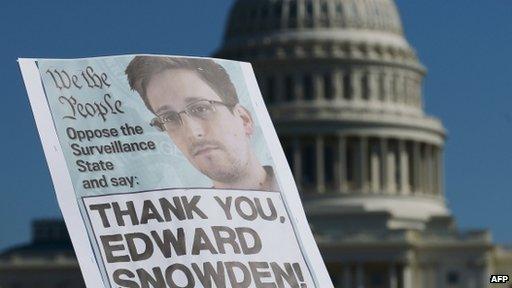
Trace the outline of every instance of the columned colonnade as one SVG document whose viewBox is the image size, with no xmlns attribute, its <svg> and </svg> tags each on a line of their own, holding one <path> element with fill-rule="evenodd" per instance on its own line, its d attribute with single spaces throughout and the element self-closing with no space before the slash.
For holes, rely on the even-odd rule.
<svg viewBox="0 0 512 288">
<path fill-rule="evenodd" d="M 332 280 L 336 288 L 371 288 L 375 287 L 398 288 L 413 288 L 412 275 L 412 267 L 406 263 L 396 263 L 392 262 L 388 263 L 354 262 L 356 263 L 344 263 L 340 265 L 339 264 L 334 267 L 328 264 L 329 270 L 336 275 Z"/>
<path fill-rule="evenodd" d="M 315 136 L 297 136 L 283 137 L 284 149 L 291 168 L 301 191 L 306 194 L 313 193 L 324 194 L 322 193 L 405 195 L 423 195 L 442 196 L 443 192 L 442 149 L 439 145 L 413 140 L 367 136 L 333 136 L 317 135 Z"/>
<path fill-rule="evenodd" d="M 396 10 L 392 2 L 382 1 L 375 3 L 374 1 L 360 0 L 356 2 L 348 2 L 325 0 L 298 0 L 296 1 L 256 1 L 251 5 L 240 5 L 237 10 L 238 13 L 232 13 L 226 33 L 228 37 L 235 37 L 243 35 L 252 35 L 257 32 L 283 29 L 310 28 L 316 28 L 327 27 L 331 28 L 364 27 L 368 29 L 386 31 L 398 34 L 402 33 L 401 25 L 397 17 L 392 17 Z M 360 21 L 364 17 L 366 21 Z M 376 10 L 381 13 L 375 13 Z"/>
<path fill-rule="evenodd" d="M 324 71 L 321 70 L 307 73 L 294 71 L 289 73 L 285 71 L 276 72 L 264 71 L 258 71 L 258 82 L 268 104 L 299 101 L 364 101 L 388 103 L 399 103 L 419 109 L 422 109 L 421 94 L 421 75 L 414 71 L 398 68 L 374 66 L 376 67 L 352 67 L 348 69 L 331 68 L 325 67 Z"/>
</svg>

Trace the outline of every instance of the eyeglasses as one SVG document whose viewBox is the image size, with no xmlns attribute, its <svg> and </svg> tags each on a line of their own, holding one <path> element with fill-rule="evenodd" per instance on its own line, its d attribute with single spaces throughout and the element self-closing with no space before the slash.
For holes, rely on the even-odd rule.
<svg viewBox="0 0 512 288">
<path fill-rule="evenodd" d="M 230 105 L 220 101 L 208 100 L 199 100 L 186 106 L 184 110 L 178 112 L 172 111 L 165 112 L 152 119 L 150 125 L 155 127 L 161 131 L 166 131 L 175 132 L 181 129 L 183 125 L 183 120 L 181 114 L 184 114 L 191 118 L 200 119 L 198 120 L 207 121 L 212 120 L 215 115 L 216 110 L 215 106 L 220 105 L 230 108 L 234 107 L 234 105 Z"/>
</svg>

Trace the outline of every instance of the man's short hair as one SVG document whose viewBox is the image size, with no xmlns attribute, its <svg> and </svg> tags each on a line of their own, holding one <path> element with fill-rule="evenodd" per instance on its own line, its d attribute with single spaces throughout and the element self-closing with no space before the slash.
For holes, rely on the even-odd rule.
<svg viewBox="0 0 512 288">
<path fill-rule="evenodd" d="M 232 108 L 239 102 L 235 88 L 226 70 L 220 65 L 210 59 L 188 58 L 181 58 L 158 56 L 135 56 L 125 70 L 131 89 L 137 91 L 143 100 L 148 109 L 154 113 L 153 109 L 150 105 L 146 92 L 146 87 L 153 76 L 164 71 L 169 70 L 181 69 L 193 71 L 213 89 L 227 106 Z"/>
</svg>

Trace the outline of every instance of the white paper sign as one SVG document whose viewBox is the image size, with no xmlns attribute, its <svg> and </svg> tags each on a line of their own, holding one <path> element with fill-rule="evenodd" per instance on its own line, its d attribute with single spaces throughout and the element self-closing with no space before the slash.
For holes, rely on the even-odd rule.
<svg viewBox="0 0 512 288">
<path fill-rule="evenodd" d="M 333 287 L 321 258 L 304 214 L 295 183 L 260 93 L 250 64 L 218 59 L 147 55 L 129 55 L 66 60 L 42 59 L 19 59 L 20 66 L 61 209 L 79 261 L 87 287 L 125 287 L 129 288 L 156 287 L 213 287 L 316 288 Z"/>
</svg>

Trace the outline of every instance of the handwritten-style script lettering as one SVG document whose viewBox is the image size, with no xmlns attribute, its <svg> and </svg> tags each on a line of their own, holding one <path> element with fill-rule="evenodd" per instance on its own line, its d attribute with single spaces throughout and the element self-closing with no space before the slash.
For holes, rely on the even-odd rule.
<svg viewBox="0 0 512 288">
<path fill-rule="evenodd" d="M 50 75 L 55 85 L 59 90 L 75 88 L 82 89 L 85 85 L 90 88 L 95 88 L 102 89 L 106 87 L 110 87 L 109 79 L 106 73 L 101 73 L 97 74 L 91 66 L 87 66 L 84 71 L 82 71 L 77 74 L 70 74 L 66 71 L 57 69 L 51 70 L 49 69 L 45 72 Z"/>
<path fill-rule="evenodd" d="M 122 102 L 119 100 L 113 100 L 111 95 L 107 93 L 108 94 L 104 94 L 102 101 L 80 102 L 73 96 L 68 97 L 64 96 L 59 96 L 59 102 L 67 106 L 68 108 L 68 113 L 62 119 L 71 119 L 76 120 L 79 115 L 83 118 L 92 117 L 101 117 L 102 121 L 106 121 L 108 114 L 114 114 L 125 113 L 122 109 Z"/>
</svg>

